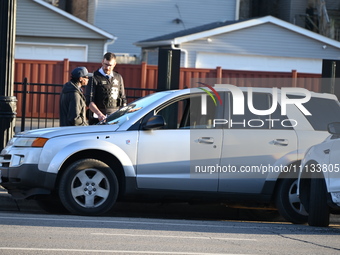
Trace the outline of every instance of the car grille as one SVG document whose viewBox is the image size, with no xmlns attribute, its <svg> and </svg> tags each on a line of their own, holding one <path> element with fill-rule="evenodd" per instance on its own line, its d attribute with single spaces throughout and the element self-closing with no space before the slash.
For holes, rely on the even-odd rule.
<svg viewBox="0 0 340 255">
<path fill-rule="evenodd" d="M 12 155 L 7 154 L 5 155 L 1 155 L 0 158 L 0 166 L 3 167 L 8 167 L 10 166 L 10 162 L 12 157 Z"/>
</svg>

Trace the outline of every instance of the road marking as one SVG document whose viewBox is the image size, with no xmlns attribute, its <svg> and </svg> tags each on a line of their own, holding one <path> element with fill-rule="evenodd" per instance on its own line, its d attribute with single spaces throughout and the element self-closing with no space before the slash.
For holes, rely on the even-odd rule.
<svg viewBox="0 0 340 255">
<path fill-rule="evenodd" d="M 235 255 L 237 254 L 227 253 L 208 253 L 186 252 L 176 252 L 168 251 L 170 252 L 162 251 L 138 251 L 130 250 L 132 251 L 124 250 L 100 250 L 78 249 L 68 249 L 46 248 L 30 248 L 10 247 L 0 247 L 0 250 L 24 251 L 36 251 L 51 252 L 55 251 L 60 252 L 73 252 L 92 253 L 96 253 L 94 254 L 101 253 L 115 253 L 142 254 L 172 254 L 177 255 L 175 254 L 192 255 Z M 238 254 L 236 255 L 240 255 L 242 254 Z"/>
<path fill-rule="evenodd" d="M 113 236 L 120 236 L 139 237 L 143 237 L 162 238 L 177 238 L 186 239 L 184 238 L 191 239 L 196 239 L 215 240 L 223 240 L 242 241 L 257 241 L 257 239 L 241 238 L 230 238 L 212 237 L 208 237 L 190 236 L 180 236 L 162 235 L 147 235 L 129 234 L 123 234 L 105 233 L 90 233 L 94 235 Z"/>
</svg>

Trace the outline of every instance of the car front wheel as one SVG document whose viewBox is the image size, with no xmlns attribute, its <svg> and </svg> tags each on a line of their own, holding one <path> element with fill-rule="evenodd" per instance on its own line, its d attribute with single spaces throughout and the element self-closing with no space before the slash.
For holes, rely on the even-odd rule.
<svg viewBox="0 0 340 255">
<path fill-rule="evenodd" d="M 59 184 L 59 196 L 62 203 L 68 211 L 74 214 L 87 215 L 98 215 L 103 214 L 110 210 L 115 203 L 118 195 L 118 181 L 114 172 L 107 164 L 95 159 L 82 159 L 74 163 L 67 167 L 61 177 Z"/>
<path fill-rule="evenodd" d="M 276 205 L 278 210 L 282 217 L 291 222 L 297 224 L 305 224 L 308 220 L 308 215 L 303 206 L 297 194 L 297 179 L 293 178 L 285 178 L 280 180 L 276 195 Z"/>
</svg>

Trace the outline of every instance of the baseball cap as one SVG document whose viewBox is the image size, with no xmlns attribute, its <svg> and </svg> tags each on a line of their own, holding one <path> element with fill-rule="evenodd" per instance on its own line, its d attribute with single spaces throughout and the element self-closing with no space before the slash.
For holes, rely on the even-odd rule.
<svg viewBox="0 0 340 255">
<path fill-rule="evenodd" d="M 91 73 L 89 73 L 86 67 L 78 67 L 76 68 L 71 72 L 71 76 L 74 78 L 87 77 L 85 76 L 89 77 L 91 77 L 94 75 Z"/>
</svg>

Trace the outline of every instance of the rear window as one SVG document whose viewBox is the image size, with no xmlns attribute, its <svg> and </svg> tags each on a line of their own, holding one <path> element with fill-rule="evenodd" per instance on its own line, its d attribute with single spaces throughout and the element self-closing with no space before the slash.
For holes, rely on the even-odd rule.
<svg viewBox="0 0 340 255">
<path fill-rule="evenodd" d="M 281 109 L 280 105 L 277 105 L 276 110 L 272 114 L 268 115 L 256 115 L 252 113 L 249 109 L 247 104 L 248 98 L 248 93 L 244 93 L 244 111 L 245 109 L 244 115 L 232 115 L 232 123 L 235 123 L 230 127 L 233 129 L 284 129 L 286 130 L 293 129 L 292 125 L 288 119 L 287 115 L 281 115 Z M 259 93 L 256 92 L 252 93 L 253 101 L 253 107 L 258 110 L 266 110 L 270 109 L 273 104 L 272 94 L 264 93 Z M 231 106 L 233 105 L 233 97 L 230 98 Z M 284 125 L 280 124 L 284 121 Z M 269 121 L 271 120 L 277 120 L 275 121 Z"/>
<path fill-rule="evenodd" d="M 302 105 L 313 115 L 309 116 L 305 116 L 309 122 L 315 130 L 323 131 L 327 131 L 327 125 L 332 122 L 340 122 L 340 107 L 338 101 L 322 98 L 313 97 L 307 102 Z M 288 98 L 294 99 L 295 98 L 303 98 L 302 96 L 288 95 Z"/>
</svg>

